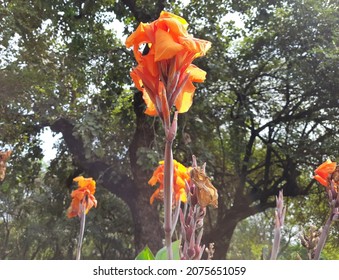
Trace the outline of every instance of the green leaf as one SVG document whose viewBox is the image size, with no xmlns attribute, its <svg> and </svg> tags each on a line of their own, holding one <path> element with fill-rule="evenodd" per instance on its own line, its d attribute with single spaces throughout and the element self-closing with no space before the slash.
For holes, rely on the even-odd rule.
<svg viewBox="0 0 339 280">
<path fill-rule="evenodd" d="M 180 246 L 180 240 L 176 240 L 178 241 L 172 242 L 173 258 L 175 260 L 180 260 L 179 248 Z M 155 257 L 156 260 L 167 260 L 167 252 L 166 247 L 164 247 L 158 251 Z"/>
<path fill-rule="evenodd" d="M 147 245 L 136 257 L 135 259 L 138 260 L 153 260 L 155 259 L 153 254 Z"/>
</svg>

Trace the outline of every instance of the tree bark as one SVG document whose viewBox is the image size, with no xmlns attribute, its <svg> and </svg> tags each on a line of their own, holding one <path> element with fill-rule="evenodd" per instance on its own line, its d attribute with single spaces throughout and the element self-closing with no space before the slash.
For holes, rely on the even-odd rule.
<svg viewBox="0 0 339 280">
<path fill-rule="evenodd" d="M 235 204 L 229 209 L 224 211 L 223 219 L 218 220 L 218 225 L 205 235 L 202 243 L 208 246 L 209 243 L 215 243 L 215 250 L 214 254 L 213 259 L 217 260 L 221 260 L 225 259 L 231 244 L 231 240 L 235 229 L 238 223 L 243 220 L 253 215 L 264 211 L 269 208 L 273 208 L 275 206 L 275 202 L 268 202 L 266 201 L 256 206 L 250 207 L 248 203 L 241 203 Z M 242 200 L 246 200 L 245 196 Z"/>
<path fill-rule="evenodd" d="M 223 260 L 225 259 L 231 243 L 231 239 L 233 235 L 233 233 L 239 221 L 240 220 L 230 217 L 227 220 L 227 222 L 223 227 L 218 226 L 216 230 L 213 230 L 207 234 L 203 237 L 202 244 L 206 244 L 205 245 L 207 248 L 210 243 L 215 243 L 215 251 L 213 257 L 214 260 Z M 222 231 L 219 229 L 223 229 Z"/>
</svg>

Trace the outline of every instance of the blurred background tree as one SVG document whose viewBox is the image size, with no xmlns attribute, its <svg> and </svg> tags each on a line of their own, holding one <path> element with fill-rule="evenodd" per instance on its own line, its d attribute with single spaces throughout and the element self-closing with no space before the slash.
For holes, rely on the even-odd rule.
<svg viewBox="0 0 339 280">
<path fill-rule="evenodd" d="M 0 259 L 73 259 L 79 221 L 66 219 L 65 212 L 69 204 L 73 178 L 80 174 L 97 180 L 98 208 L 88 214 L 83 257 L 89 259 L 131 259 L 147 244 L 154 252 L 162 246 L 162 203 L 148 204 L 152 189 L 147 182 L 162 155 L 163 132 L 157 120 L 143 114 L 144 106 L 141 95 L 133 86 L 129 73 L 134 64 L 132 52 L 124 47 L 124 38 L 134 30 L 139 23 L 155 20 L 163 8 L 187 18 L 190 34 L 213 42 L 207 57 L 195 61 L 199 67 L 207 71 L 207 81 L 197 89 L 191 111 L 179 116 L 179 132 L 174 148 L 176 159 L 189 166 L 194 153 L 200 164 L 207 162 L 207 172 L 220 194 L 218 210 L 208 209 L 203 243 L 215 242 L 215 258 L 261 259 L 269 256 L 272 237 L 275 197 L 282 188 L 287 202 L 287 218 L 280 258 L 307 258 L 297 236 L 303 225 L 313 224 L 319 227 L 327 217 L 326 197 L 322 187 L 318 187 L 312 179 L 312 171 L 328 156 L 337 156 L 339 66 L 339 9 L 335 0 L 275 1 L 266 0 L 228 1 L 156 1 L 121 0 L 73 1 L 14 0 L 1 2 L 0 16 L 0 149 L 14 149 L 8 164 L 6 179 L 0 184 Z M 50 162 L 45 160 L 42 140 L 47 130 L 54 133 L 56 156 Z M 339 241 L 332 233 L 323 255 L 327 258 L 337 258 L 335 251 Z"/>
</svg>

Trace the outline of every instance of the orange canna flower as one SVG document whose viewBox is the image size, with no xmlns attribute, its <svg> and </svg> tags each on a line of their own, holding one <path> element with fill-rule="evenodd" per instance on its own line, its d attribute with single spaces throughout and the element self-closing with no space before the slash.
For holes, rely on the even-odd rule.
<svg viewBox="0 0 339 280">
<path fill-rule="evenodd" d="M 11 150 L 4 152 L 0 151 L 0 182 L 4 180 L 6 173 L 6 162 L 9 158 L 12 152 Z"/>
<path fill-rule="evenodd" d="M 202 82 L 205 80 L 206 72 L 191 64 L 194 59 L 205 55 L 208 50 L 211 46 L 211 42 L 195 38 L 187 32 L 188 23 L 183 18 L 168 12 L 162 11 L 159 18 L 151 23 L 140 23 L 136 31 L 129 36 L 126 41 L 126 48 L 133 47 L 133 51 L 138 65 L 131 71 L 131 76 L 136 86 L 143 94 L 143 98 L 147 107 L 145 113 L 152 116 L 159 115 L 162 119 L 167 118 L 171 108 L 174 104 L 179 113 L 183 113 L 188 111 L 191 105 L 195 89 L 193 82 Z M 149 50 L 145 55 L 140 50 L 144 44 Z M 164 111 L 164 101 L 168 108 Z"/>
<path fill-rule="evenodd" d="M 96 182 L 91 178 L 84 178 L 83 176 L 79 176 L 75 178 L 72 180 L 78 183 L 78 189 L 74 190 L 71 194 L 72 200 L 70 207 L 68 209 L 67 214 L 68 218 L 70 218 L 81 215 L 83 210 L 81 209 L 85 209 L 85 213 L 87 214 L 90 209 L 94 206 L 95 208 L 97 205 L 97 201 L 94 196 L 94 194 L 96 190 Z"/>
<path fill-rule="evenodd" d="M 183 203 L 187 202 L 186 185 L 185 180 L 188 181 L 190 180 L 189 169 L 180 163 L 173 159 L 174 168 L 173 179 L 173 200 L 178 202 L 179 198 Z M 154 186 L 158 183 L 160 184 L 158 188 L 152 195 L 150 199 L 150 203 L 152 204 L 155 198 L 162 199 L 163 197 L 164 186 L 163 182 L 164 174 L 164 161 L 160 161 L 158 167 L 157 167 L 148 183 L 152 186 Z"/>
<path fill-rule="evenodd" d="M 318 181 L 321 184 L 326 187 L 328 187 L 329 183 L 329 176 L 336 171 L 336 162 L 332 162 L 330 159 L 326 159 L 328 160 L 323 163 L 314 171 L 316 175 L 315 174 L 314 179 Z"/>
</svg>

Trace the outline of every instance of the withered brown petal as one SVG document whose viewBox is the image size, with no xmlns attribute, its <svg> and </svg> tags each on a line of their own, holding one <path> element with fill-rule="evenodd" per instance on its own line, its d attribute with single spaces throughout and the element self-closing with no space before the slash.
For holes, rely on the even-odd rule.
<svg viewBox="0 0 339 280">
<path fill-rule="evenodd" d="M 193 182 L 196 186 L 196 191 L 197 195 L 198 203 L 201 207 L 205 207 L 209 205 L 211 205 L 216 208 L 218 207 L 218 194 L 217 190 L 212 184 L 209 179 L 200 167 L 193 167 L 190 174 Z"/>
</svg>

